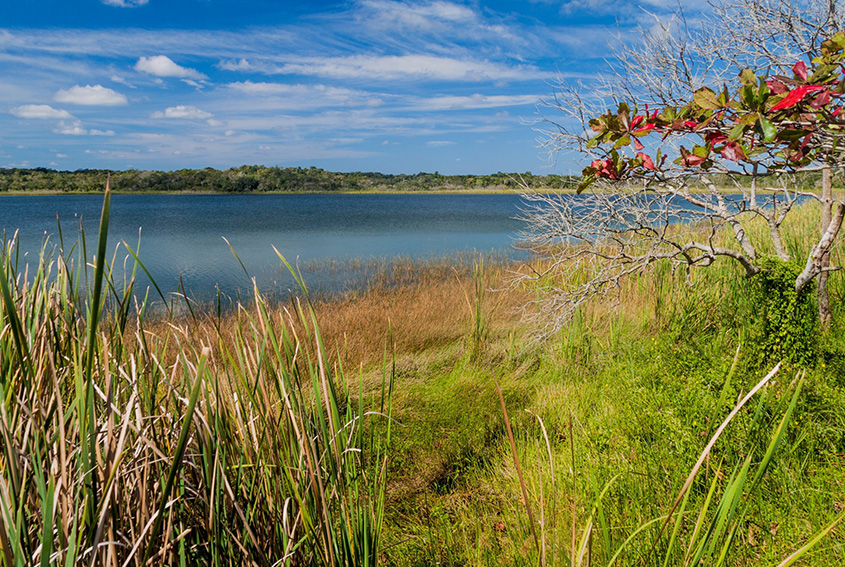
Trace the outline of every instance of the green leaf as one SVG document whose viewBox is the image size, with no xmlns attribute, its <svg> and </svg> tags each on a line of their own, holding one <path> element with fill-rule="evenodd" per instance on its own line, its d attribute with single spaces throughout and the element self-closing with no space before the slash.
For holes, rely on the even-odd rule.
<svg viewBox="0 0 845 567">
<path fill-rule="evenodd" d="M 620 124 L 625 131 L 629 130 L 630 126 L 630 109 L 626 103 L 623 102 L 619 104 L 617 115 Z"/>
<path fill-rule="evenodd" d="M 580 194 L 588 187 L 598 179 L 595 175 L 590 175 L 589 177 L 585 177 L 582 181 L 578 186 L 576 190 L 576 194 Z"/>
<path fill-rule="evenodd" d="M 706 87 L 703 87 L 694 92 L 694 102 L 703 109 L 714 110 L 721 108 L 718 97 L 714 91 Z"/>
<path fill-rule="evenodd" d="M 811 131 L 803 129 L 792 129 L 788 128 L 780 131 L 777 135 L 777 139 L 783 141 L 792 141 L 799 140 L 805 137 Z"/>
<path fill-rule="evenodd" d="M 746 130 L 747 126 L 741 123 L 737 123 L 730 131 L 728 138 L 729 141 L 735 141 L 741 138 L 744 134 Z"/>
<path fill-rule="evenodd" d="M 710 153 L 710 149 L 707 146 L 695 145 L 692 150 L 692 154 L 701 157 L 708 157 Z"/>
<path fill-rule="evenodd" d="M 720 108 L 726 108 L 730 101 L 730 95 L 726 85 L 723 85 L 722 92 L 719 94 L 718 101 L 720 105 Z"/>
<path fill-rule="evenodd" d="M 740 83 L 743 85 L 747 85 L 751 86 L 757 84 L 757 76 L 750 68 L 746 68 L 741 71 L 739 75 Z"/>
<path fill-rule="evenodd" d="M 761 114 L 758 121 L 764 137 L 765 142 L 769 143 L 775 140 L 777 136 L 777 130 L 773 123 Z"/>
</svg>

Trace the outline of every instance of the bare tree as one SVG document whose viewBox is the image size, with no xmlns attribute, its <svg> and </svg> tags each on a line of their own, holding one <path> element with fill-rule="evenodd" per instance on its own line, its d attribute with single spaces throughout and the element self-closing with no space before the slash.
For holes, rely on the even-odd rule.
<svg viewBox="0 0 845 567">
<path fill-rule="evenodd" d="M 842 122 L 830 101 L 811 117 L 805 112 L 815 100 L 806 97 L 818 88 L 804 71 L 820 68 L 812 61 L 828 54 L 827 43 L 843 25 L 843 3 L 832 0 L 727 0 L 714 6 L 712 14 L 693 28 L 680 11 L 669 22 L 657 19 L 638 45 L 617 48 L 609 74 L 592 86 L 562 82 L 546 106 L 546 121 L 552 128 L 546 132 L 545 144 L 552 152 L 571 151 L 593 158 L 586 177 L 599 180 L 584 196 L 544 195 L 525 190 L 527 230 L 523 237 L 525 246 L 552 259 L 547 271 L 534 275 L 550 286 L 539 311 L 547 333 L 559 328 L 583 302 L 618 290 L 620 280 L 659 260 L 691 268 L 710 265 L 719 257 L 734 259 L 750 277 L 758 273 L 767 254 L 783 262 L 798 261 L 784 244 L 780 226 L 800 199 L 818 199 L 825 211 L 821 233 L 794 281 L 797 293 L 819 275 L 820 315 L 824 323 L 830 314 L 824 283 L 830 270 L 829 252 L 845 215 L 845 202 L 832 199 L 830 172 L 845 166 L 845 155 L 840 150 Z M 798 185 L 790 172 L 824 170 L 822 190 Z M 742 105 L 746 127 L 737 135 L 721 117 L 730 106 Z M 640 138 L 659 130 L 664 135 L 653 158 L 643 152 Z M 802 84 L 804 95 L 794 106 L 776 106 Z M 753 223 L 763 224 L 765 237 L 753 241 L 748 232 Z M 790 139 L 798 131 L 813 134 L 805 139 Z M 743 89 L 755 94 L 749 107 Z M 687 151 L 691 138 L 702 142 Z M 637 104 L 630 112 L 623 100 Z M 679 158 L 665 164 L 666 155 Z M 729 103 L 728 91 L 737 93 Z"/>
</svg>

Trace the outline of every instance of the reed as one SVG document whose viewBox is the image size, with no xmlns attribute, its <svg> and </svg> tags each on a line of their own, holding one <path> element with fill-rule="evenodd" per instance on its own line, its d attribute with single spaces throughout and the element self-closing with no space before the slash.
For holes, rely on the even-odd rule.
<svg viewBox="0 0 845 567">
<path fill-rule="evenodd" d="M 147 325 L 144 303 L 134 304 L 132 281 L 124 291 L 112 278 L 107 250 L 109 199 L 107 189 L 91 275 L 86 267 L 84 234 L 76 258 L 45 247 L 36 266 L 19 269 L 14 238 L 6 242 L 0 260 L 0 289 L 3 301 L 0 322 L 0 436 L 0 543 L 3 565 L 233 565 L 376 565 L 381 551 L 393 384 L 389 358 L 380 384 L 366 389 L 331 366 L 304 287 L 301 299 L 286 306 L 272 306 L 255 290 L 253 303 L 239 306 L 228 337 L 197 314 Z"/>
</svg>

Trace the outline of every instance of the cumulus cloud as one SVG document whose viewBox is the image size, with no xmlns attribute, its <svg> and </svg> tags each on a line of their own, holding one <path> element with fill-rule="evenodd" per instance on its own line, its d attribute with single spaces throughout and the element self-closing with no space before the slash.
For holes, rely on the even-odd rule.
<svg viewBox="0 0 845 567">
<path fill-rule="evenodd" d="M 114 136 L 115 132 L 112 130 L 104 130 L 106 131 L 95 129 L 91 129 L 88 131 L 89 135 L 106 136 Z"/>
<path fill-rule="evenodd" d="M 164 55 L 159 55 L 148 57 L 140 57 L 134 67 L 135 70 L 159 77 L 173 77 L 185 79 L 206 79 L 205 75 L 194 69 L 181 66 L 176 63 L 168 57 Z"/>
<path fill-rule="evenodd" d="M 189 119 L 208 119 L 213 115 L 194 106 L 186 105 L 177 105 L 179 106 L 169 107 L 162 111 L 151 113 L 151 118 Z"/>
<path fill-rule="evenodd" d="M 111 6 L 127 8 L 131 8 L 143 6 L 147 4 L 149 0 L 101 0 L 103 4 Z"/>
<path fill-rule="evenodd" d="M 98 85 L 88 85 L 84 86 L 76 85 L 66 90 L 60 90 L 54 95 L 54 100 L 58 102 L 81 105 L 96 106 L 119 106 L 129 104 L 126 96 L 111 89 Z"/>
<path fill-rule="evenodd" d="M 73 119 L 73 115 L 66 111 L 61 109 L 56 109 L 48 105 L 37 105 L 32 104 L 16 107 L 11 110 L 11 114 L 21 118 L 44 119 Z"/>
<path fill-rule="evenodd" d="M 237 60 L 222 60 L 216 65 L 220 69 L 230 71 L 243 71 L 251 69 L 251 65 L 247 59 L 243 58 Z"/>
<path fill-rule="evenodd" d="M 58 123 L 58 127 L 52 131 L 58 134 L 79 136 L 88 134 L 88 130 L 82 127 L 81 123 L 78 121 L 69 124 L 63 121 Z"/>
</svg>

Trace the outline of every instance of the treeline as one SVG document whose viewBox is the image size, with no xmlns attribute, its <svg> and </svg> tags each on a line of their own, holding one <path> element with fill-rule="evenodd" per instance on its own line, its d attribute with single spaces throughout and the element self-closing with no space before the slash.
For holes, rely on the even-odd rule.
<svg viewBox="0 0 845 567">
<path fill-rule="evenodd" d="M 174 192 L 220 192 L 225 193 L 298 192 L 428 191 L 433 190 L 497 190 L 516 189 L 521 181 L 535 189 L 565 189 L 573 185 L 575 178 L 557 175 L 536 176 L 530 173 L 515 174 L 499 173 L 488 175 L 442 175 L 437 172 L 395 175 L 369 172 L 344 173 L 327 171 L 316 167 L 269 167 L 253 165 L 221 170 L 211 168 L 168 171 L 147 171 L 137 170 L 113 171 L 94 169 L 82 169 L 74 171 L 60 171 L 44 168 L 25 169 L 13 168 L 8 169 L 0 168 L 0 192 L 53 192 L 66 193 L 102 191 L 106 177 L 110 172 L 112 190 L 123 193 Z"/>
</svg>

